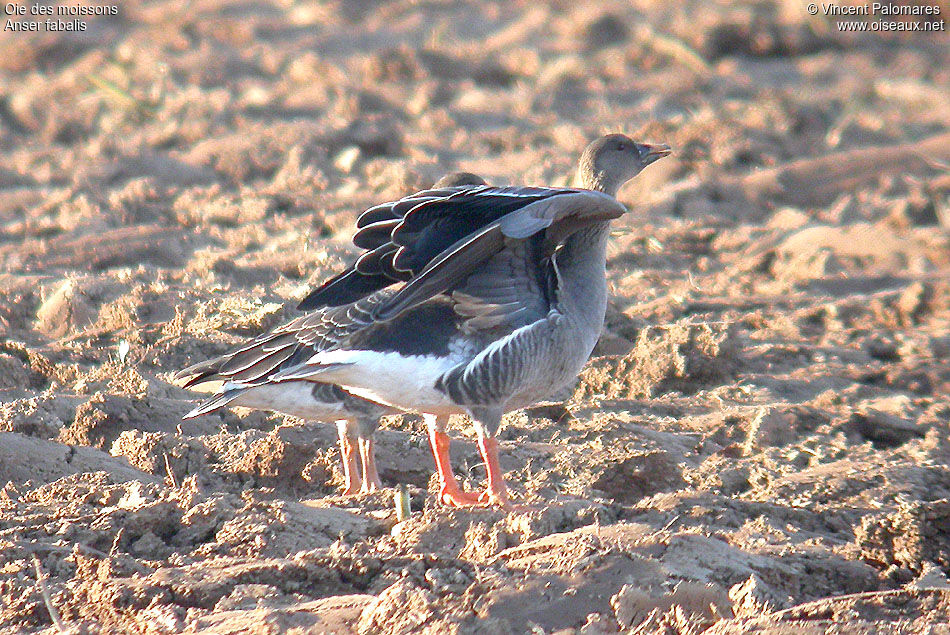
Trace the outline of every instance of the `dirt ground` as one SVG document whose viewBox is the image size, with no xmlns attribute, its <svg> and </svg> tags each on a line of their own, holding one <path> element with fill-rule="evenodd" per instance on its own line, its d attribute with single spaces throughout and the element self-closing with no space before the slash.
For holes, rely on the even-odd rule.
<svg viewBox="0 0 950 635">
<path fill-rule="evenodd" d="M 112 16 L 87 18 L 83 33 L 2 33 L 0 52 L 0 633 L 614 633 L 913 633 L 950 633 L 950 43 L 945 33 L 845 34 L 797 2 L 543 2 L 357 1 L 129 0 Z M 171 374 L 296 315 L 296 300 L 352 258 L 351 227 L 361 209 L 428 186 L 449 169 L 473 170 L 495 183 L 567 185 L 581 148 L 597 134 L 619 131 L 675 149 L 619 193 L 631 212 L 617 222 L 609 253 L 610 304 L 604 335 L 572 394 L 505 417 L 501 460 L 517 501 L 530 511 L 448 510 L 434 503 L 433 465 L 419 416 L 389 417 L 378 434 L 383 491 L 356 499 L 338 495 L 343 476 L 332 425 L 240 409 L 181 422 L 198 396 L 171 384 Z M 475 488 L 484 476 L 469 424 L 453 421 L 455 471 Z M 413 515 L 397 524 L 393 491 L 407 484 Z M 39 588 L 34 556 L 63 627 L 56 627 Z"/>
</svg>

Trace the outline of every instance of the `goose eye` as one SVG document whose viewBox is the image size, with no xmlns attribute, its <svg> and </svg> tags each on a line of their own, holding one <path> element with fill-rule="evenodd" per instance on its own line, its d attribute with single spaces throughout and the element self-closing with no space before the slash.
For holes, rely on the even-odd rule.
<svg viewBox="0 0 950 635">
<path fill-rule="evenodd" d="M 623 151 L 625 150 L 625 146 L 623 142 L 619 142 L 621 143 L 618 143 L 617 148 L 618 151 Z"/>
</svg>

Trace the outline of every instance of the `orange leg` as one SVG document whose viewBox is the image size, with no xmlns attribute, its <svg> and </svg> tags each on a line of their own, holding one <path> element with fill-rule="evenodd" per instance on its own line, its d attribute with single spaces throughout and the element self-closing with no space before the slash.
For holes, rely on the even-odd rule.
<svg viewBox="0 0 950 635">
<path fill-rule="evenodd" d="M 445 432 L 430 425 L 429 430 L 429 439 L 441 481 L 440 494 L 440 501 L 449 506 L 454 507 L 472 506 L 479 504 L 479 498 L 476 494 L 462 491 L 451 469 L 449 450 L 451 440 Z"/>
<path fill-rule="evenodd" d="M 498 456 L 498 441 L 492 437 L 479 437 L 478 444 L 480 453 L 486 465 L 488 482 L 486 490 L 479 497 L 480 504 L 505 508 L 509 507 L 509 501 L 503 473 L 500 466 Z"/>
<path fill-rule="evenodd" d="M 362 485 L 359 493 L 366 493 L 382 489 L 382 484 L 376 468 L 375 457 L 374 440 L 371 438 L 359 438 L 359 450 L 362 466 Z"/>
<path fill-rule="evenodd" d="M 338 426 L 339 442 L 343 461 L 343 465 L 346 484 L 343 495 L 352 495 L 357 494 L 360 490 L 362 485 L 357 462 L 358 452 L 353 439 L 346 432 L 345 425 Z"/>
</svg>

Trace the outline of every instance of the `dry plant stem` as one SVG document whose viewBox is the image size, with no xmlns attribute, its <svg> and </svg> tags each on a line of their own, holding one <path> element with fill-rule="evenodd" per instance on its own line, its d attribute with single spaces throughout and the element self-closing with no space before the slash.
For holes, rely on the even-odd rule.
<svg viewBox="0 0 950 635">
<path fill-rule="evenodd" d="M 43 598 L 45 605 L 54 624 L 60 633 L 67 633 L 68 631 L 62 621 L 58 611 L 52 603 L 46 583 L 46 576 L 41 566 L 39 558 L 33 553 L 32 558 L 37 577 L 37 585 Z"/>
<path fill-rule="evenodd" d="M 113 557 L 117 551 L 122 537 L 124 533 L 124 527 L 120 527 L 114 539 L 109 553 L 109 557 Z"/>
<path fill-rule="evenodd" d="M 164 464 L 168 478 L 173 488 L 177 489 L 178 485 L 177 480 L 172 470 L 169 462 L 167 453 L 163 453 Z"/>
<path fill-rule="evenodd" d="M 396 509 L 397 521 L 401 522 L 408 519 L 411 514 L 410 498 L 407 486 L 405 484 L 401 484 L 396 488 L 394 500 Z"/>
</svg>

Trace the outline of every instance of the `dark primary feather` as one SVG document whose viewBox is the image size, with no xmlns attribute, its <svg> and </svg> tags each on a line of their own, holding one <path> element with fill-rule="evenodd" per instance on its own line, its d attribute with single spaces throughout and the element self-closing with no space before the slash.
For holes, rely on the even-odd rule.
<svg viewBox="0 0 950 635">
<path fill-rule="evenodd" d="M 383 220 L 369 224 L 361 229 L 354 235 L 353 240 L 354 245 L 363 249 L 374 249 L 389 242 L 392 232 L 401 220 L 397 218 Z"/>
<path fill-rule="evenodd" d="M 296 308 L 302 311 L 341 306 L 352 303 L 401 279 L 391 263 L 397 247 L 390 242 L 391 233 L 402 217 L 394 211 L 394 205 L 411 199 L 417 203 L 429 198 L 430 191 L 423 191 L 399 200 L 378 205 L 368 209 L 359 216 L 356 223 L 358 230 L 353 238 L 353 244 L 365 250 L 354 264 L 329 279 L 302 299 Z"/>
<path fill-rule="evenodd" d="M 213 381 L 220 378 L 217 374 L 217 370 L 221 363 L 219 357 L 211 360 L 206 360 L 185 368 L 177 372 L 173 377 L 174 381 L 188 380 L 183 384 L 185 388 L 208 381 Z"/>
<path fill-rule="evenodd" d="M 436 257 L 456 242 L 501 218 L 532 203 L 571 191 L 542 188 L 513 187 L 499 188 L 481 187 L 468 190 L 462 190 L 446 198 L 429 201 L 414 208 L 392 232 L 391 241 L 400 247 L 394 262 L 397 269 L 418 273 Z"/>
<path fill-rule="evenodd" d="M 366 275 L 375 275 L 383 272 L 384 268 L 383 261 L 387 259 L 397 248 L 390 244 L 384 244 L 364 253 L 357 260 L 354 266 L 357 272 Z"/>
<path fill-rule="evenodd" d="M 347 269 L 331 278 L 305 297 L 297 306 L 297 310 L 311 310 L 350 304 L 389 285 L 393 282 L 384 274 L 368 275 L 361 274 L 355 270 L 355 265 Z"/>
<path fill-rule="evenodd" d="M 185 387 L 216 380 L 228 380 L 249 387 L 266 383 L 282 370 L 301 364 L 317 352 L 334 348 L 372 323 L 372 315 L 378 306 L 391 296 L 392 292 L 384 290 L 360 299 L 353 304 L 329 308 L 302 316 L 267 333 L 261 335 L 220 357 L 200 363 L 178 372 L 175 376 L 176 380 L 187 379 Z M 425 329 L 417 325 L 415 331 L 421 335 L 425 333 Z"/>
<path fill-rule="evenodd" d="M 439 183 L 443 186 L 416 193 L 398 200 L 376 205 L 363 212 L 358 218 L 356 224 L 358 230 L 353 239 L 356 246 L 371 252 L 388 244 L 388 249 L 375 255 L 378 271 L 373 273 L 357 271 L 355 264 L 329 279 L 316 289 L 310 292 L 297 306 L 297 310 L 309 310 L 346 305 L 407 277 L 404 272 L 397 272 L 393 266 L 393 254 L 398 247 L 390 242 L 391 232 L 409 210 L 422 202 L 451 195 L 461 189 L 469 189 L 478 177 L 467 173 L 449 174 Z"/>
<path fill-rule="evenodd" d="M 186 419 L 193 418 L 201 415 L 206 414 L 225 406 L 239 397 L 243 394 L 245 389 L 241 388 L 237 388 L 224 391 L 206 400 L 182 418 Z"/>
<path fill-rule="evenodd" d="M 497 225 L 490 225 L 484 229 L 462 239 L 447 249 L 417 276 L 396 292 L 392 299 L 376 309 L 375 317 L 380 320 L 386 320 L 409 308 L 447 291 L 460 279 L 466 277 L 476 265 L 486 260 L 504 247 L 504 237 Z"/>
<path fill-rule="evenodd" d="M 450 196 L 460 191 L 465 191 L 486 185 L 482 179 L 476 182 L 472 179 L 463 177 L 468 173 L 458 173 L 455 179 L 429 189 L 417 192 L 397 200 L 376 205 L 363 212 L 358 218 L 356 224 L 357 229 L 361 229 L 375 223 L 402 218 L 413 208 L 422 203 Z"/>
</svg>

